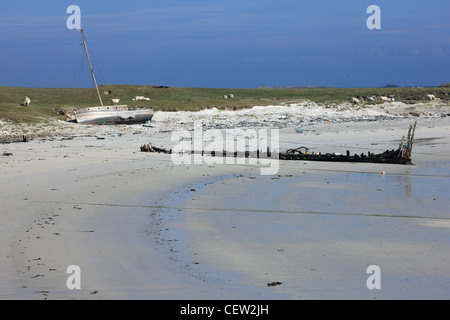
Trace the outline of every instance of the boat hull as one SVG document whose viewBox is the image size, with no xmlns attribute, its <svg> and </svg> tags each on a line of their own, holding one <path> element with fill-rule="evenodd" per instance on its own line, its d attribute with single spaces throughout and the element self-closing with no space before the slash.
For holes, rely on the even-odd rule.
<svg viewBox="0 0 450 320">
<path fill-rule="evenodd" d="M 76 123 L 88 125 L 98 125 L 121 124 L 131 124 L 144 123 L 151 120 L 153 117 L 154 113 L 152 109 L 146 109 L 128 110 L 128 106 L 105 106 L 101 107 L 97 107 L 81 109 L 75 111 Z"/>
</svg>

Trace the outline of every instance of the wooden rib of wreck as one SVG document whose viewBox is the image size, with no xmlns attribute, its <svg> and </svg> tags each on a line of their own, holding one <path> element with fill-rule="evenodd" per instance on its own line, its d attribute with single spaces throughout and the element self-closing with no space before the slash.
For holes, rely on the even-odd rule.
<svg viewBox="0 0 450 320">
<path fill-rule="evenodd" d="M 126 105 L 114 106 L 104 106 L 99 90 L 89 56 L 84 34 L 83 29 L 81 29 L 81 33 L 85 50 L 88 60 L 92 76 L 96 89 L 100 105 L 101 106 L 80 109 L 74 110 L 75 118 L 78 123 L 83 124 L 94 125 L 117 124 L 127 124 L 144 123 L 151 120 L 155 112 L 151 109 L 143 109 L 129 110 Z"/>
<path fill-rule="evenodd" d="M 350 152 L 348 150 L 346 155 L 332 153 L 320 154 L 322 153 L 314 154 L 309 154 L 295 151 L 298 149 L 295 149 L 288 152 L 279 154 L 279 160 L 294 160 L 317 161 L 347 162 L 358 162 L 379 163 L 402 164 L 411 164 L 411 159 L 401 157 L 401 153 L 400 149 L 394 150 L 386 150 L 385 152 L 378 154 L 368 152 L 367 155 L 363 153 L 359 155 L 358 154 L 350 155 Z"/>
<path fill-rule="evenodd" d="M 279 154 L 279 159 L 284 160 L 299 160 L 322 161 L 345 162 L 361 162 L 378 163 L 401 164 L 411 164 L 411 158 L 414 135 L 417 122 L 410 126 L 407 137 L 405 142 L 405 137 L 402 137 L 399 147 L 395 150 L 387 150 L 382 153 L 377 154 L 368 152 L 367 155 L 363 153 L 359 155 L 357 154 L 351 155 L 349 150 L 346 151 L 346 155 L 331 153 L 322 154 L 320 153 L 308 153 L 308 148 L 302 147 L 294 149 L 290 149 L 285 152 Z"/>
<path fill-rule="evenodd" d="M 302 146 L 294 149 L 289 149 L 284 152 L 277 153 L 280 160 L 293 160 L 316 161 L 347 162 L 362 162 L 373 163 L 402 164 L 407 165 L 412 164 L 411 157 L 414 134 L 417 122 L 410 126 L 406 140 L 402 137 L 399 147 L 395 150 L 386 150 L 385 152 L 377 154 L 368 152 L 367 155 L 363 153 L 359 155 L 357 154 L 351 155 L 347 149 L 346 155 L 331 153 L 308 153 L 308 148 Z M 248 151 L 240 152 L 237 151 L 231 152 L 224 150 L 222 152 L 208 151 L 210 152 L 192 150 L 187 154 L 197 154 L 206 155 L 214 157 L 242 157 L 269 158 L 276 157 L 276 153 L 271 153 L 268 147 L 266 153 L 258 150 L 253 152 Z M 172 150 L 155 147 L 150 144 L 141 146 L 141 152 L 154 152 L 171 154 Z"/>
</svg>

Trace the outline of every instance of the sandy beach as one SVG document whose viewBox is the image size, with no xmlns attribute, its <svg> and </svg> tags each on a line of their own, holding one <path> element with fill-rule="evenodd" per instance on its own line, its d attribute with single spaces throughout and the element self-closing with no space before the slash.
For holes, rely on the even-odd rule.
<svg viewBox="0 0 450 320">
<path fill-rule="evenodd" d="M 122 126 L 81 126 L 75 123 L 58 122 L 54 134 L 44 134 L 47 128 L 35 126 L 36 138 L 26 142 L 0 144 L 0 234 L 2 246 L 0 260 L 0 299 L 169 299 L 262 299 L 450 299 L 450 221 L 448 192 L 450 185 L 450 107 L 441 101 L 413 105 L 393 103 L 363 108 L 348 106 L 320 106 L 310 103 L 236 111 L 207 110 L 200 112 L 156 113 L 151 124 Z M 298 161 L 280 161 L 276 175 L 261 175 L 262 163 L 200 164 L 176 164 L 169 154 L 140 152 L 140 146 L 147 143 L 171 149 L 177 143 L 170 138 L 175 130 L 193 130 L 195 122 L 203 124 L 203 129 L 252 128 L 269 128 L 279 130 L 279 149 L 307 146 L 312 151 L 351 153 L 374 152 L 395 149 L 413 121 L 417 121 L 411 165 Z M 370 275 L 366 270 L 374 264 L 381 270 L 381 289 L 369 289 L 366 282 Z M 68 266 L 79 266 L 81 289 L 68 289 Z M 18 127 L 4 121 L 0 125 L 2 136 L 17 134 Z"/>
</svg>

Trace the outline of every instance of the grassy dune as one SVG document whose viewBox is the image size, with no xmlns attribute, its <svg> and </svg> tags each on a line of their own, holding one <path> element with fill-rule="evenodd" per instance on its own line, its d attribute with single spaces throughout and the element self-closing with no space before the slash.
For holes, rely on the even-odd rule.
<svg viewBox="0 0 450 320">
<path fill-rule="evenodd" d="M 193 88 L 186 88 L 132 85 L 102 85 L 100 89 L 104 105 L 110 105 L 113 98 L 120 98 L 120 104 L 127 104 L 130 108 L 141 107 L 150 107 L 157 111 L 199 110 L 212 107 L 237 109 L 260 105 L 272 105 L 310 100 L 319 103 L 336 103 L 349 102 L 353 96 L 394 95 L 397 101 L 401 100 L 410 103 L 425 100 L 427 93 L 432 93 L 443 100 L 449 100 L 450 88 L 444 86 L 433 88 L 405 88 L 401 87 L 387 88 L 283 88 L 240 89 Z M 54 110 L 59 109 L 69 111 L 78 108 L 99 105 L 96 90 L 91 88 L 36 88 L 0 87 L 0 119 L 5 119 L 20 123 L 32 123 L 41 122 L 47 119 L 65 119 L 59 114 Z M 150 101 L 131 101 L 134 96 L 144 96 L 152 99 Z M 25 108 L 22 104 L 25 95 L 31 99 L 31 106 Z M 224 99 L 223 95 L 233 94 L 235 99 Z M 109 89 L 112 94 L 106 95 L 102 93 Z"/>
</svg>

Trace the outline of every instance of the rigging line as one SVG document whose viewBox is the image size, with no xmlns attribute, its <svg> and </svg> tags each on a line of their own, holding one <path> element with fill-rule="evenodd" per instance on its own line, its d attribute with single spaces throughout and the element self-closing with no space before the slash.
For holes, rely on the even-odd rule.
<svg viewBox="0 0 450 320">
<path fill-rule="evenodd" d="M 95 56 L 92 51 L 93 50 L 89 50 L 91 54 L 91 56 L 93 59 L 95 68 L 96 68 L 100 76 L 100 81 L 102 81 L 98 84 L 100 85 L 105 84 L 105 79 L 102 72 L 101 67 L 100 69 L 99 65 L 96 60 Z"/>
<path fill-rule="evenodd" d="M 105 83 L 104 78 L 104 77 L 97 61 L 95 58 L 95 56 L 91 47 L 89 46 L 88 50 L 89 54 L 92 59 L 93 64 L 95 68 L 98 72 L 99 73 L 96 73 L 100 75 L 100 79 L 102 83 L 98 84 L 100 85 Z M 86 35 L 85 38 L 86 40 Z"/>
<path fill-rule="evenodd" d="M 87 65 L 89 69 L 88 62 L 88 61 L 86 57 L 86 53 L 82 43 L 80 44 L 81 52 L 81 60 L 79 73 L 77 87 L 79 87 L 81 82 L 85 83 L 84 82 L 84 80 L 87 80 L 89 83 L 90 84 L 86 86 L 89 88 L 95 88 L 95 84 L 91 76 L 90 78 L 89 76 L 88 81 L 85 76 L 82 82 L 81 80 L 82 76 L 84 73 L 86 69 L 85 66 Z"/>
<path fill-rule="evenodd" d="M 81 49 L 81 59 L 79 72 L 77 84 L 77 89 L 79 86 L 80 88 L 81 76 L 84 71 L 85 53 L 82 51 L 84 50 L 81 43 L 80 47 Z"/>
</svg>

